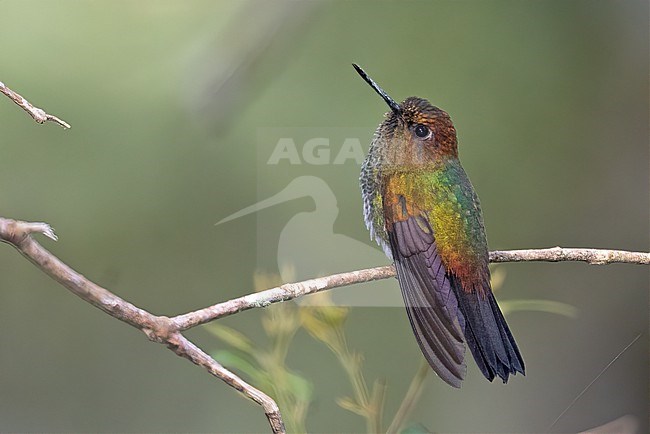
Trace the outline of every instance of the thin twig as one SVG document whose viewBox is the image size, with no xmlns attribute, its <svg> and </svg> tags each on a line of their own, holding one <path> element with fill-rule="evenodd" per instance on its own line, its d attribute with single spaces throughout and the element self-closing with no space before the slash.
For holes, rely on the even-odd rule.
<svg viewBox="0 0 650 434">
<path fill-rule="evenodd" d="M 560 415 L 558 415 L 551 425 L 547 428 L 546 432 L 550 431 L 557 423 L 590 388 L 621 356 L 643 335 L 639 334 L 610 361 L 599 373 L 570 403 Z"/>
<path fill-rule="evenodd" d="M 405 420 L 407 419 L 413 409 L 414 404 L 416 403 L 420 396 L 424 385 L 424 381 L 430 369 L 428 362 L 423 358 L 422 358 L 419 366 L 411 382 L 403 400 L 390 425 L 386 432 L 388 434 L 394 434 L 400 432 Z"/>
<path fill-rule="evenodd" d="M 4 83 L 0 81 L 0 93 L 2 93 L 8 97 L 16 104 L 28 113 L 37 123 L 42 124 L 48 121 L 56 123 L 65 129 L 72 128 L 69 124 L 56 116 L 48 114 L 43 110 L 33 105 L 23 97 L 21 95 L 7 87 Z"/>
<path fill-rule="evenodd" d="M 342 273 L 295 283 L 288 283 L 274 288 L 240 297 L 191 312 L 173 317 L 172 320 L 180 330 L 185 330 L 207 322 L 253 308 L 265 307 L 273 303 L 285 301 L 322 291 L 354 284 L 384 279 L 395 276 L 394 266 L 390 265 Z M 490 262 L 502 262 L 547 261 L 553 262 L 566 261 L 580 261 L 598 265 L 613 263 L 650 264 L 650 253 L 614 250 L 566 248 L 554 247 L 556 248 L 502 251 L 496 251 L 490 252 Z"/>
<path fill-rule="evenodd" d="M 92 282 L 68 266 L 34 240 L 31 235 L 35 233 L 40 233 L 56 241 L 53 229 L 45 223 L 32 223 L 0 218 L 0 240 L 13 246 L 40 269 L 82 299 L 112 316 L 142 331 L 151 341 L 164 344 L 178 355 L 205 369 L 210 373 L 263 407 L 273 433 L 286 433 L 278 406 L 272 398 L 247 383 L 221 365 L 182 335 L 173 322 L 167 317 L 154 315 L 137 307 L 100 286 Z"/>
<path fill-rule="evenodd" d="M 552 247 L 554 248 L 540 249 L 514 250 L 490 252 L 490 262 L 496 263 L 505 262 L 542 261 L 551 262 L 572 261 L 585 262 L 592 265 L 601 265 L 615 263 L 626 263 L 644 265 L 650 264 L 650 253 L 642 252 L 634 252 L 618 250 L 583 248 L 570 248 Z"/>
<path fill-rule="evenodd" d="M 273 433 L 284 433 L 285 429 L 279 408 L 274 400 L 259 390 L 253 387 L 225 368 L 181 334 L 177 332 L 172 335 L 168 341 L 167 346 L 178 355 L 189 360 L 193 363 L 204 368 L 212 375 L 222 380 L 261 406 L 264 410 L 271 427 Z"/>
<path fill-rule="evenodd" d="M 173 317 L 172 320 L 180 330 L 186 330 L 219 318 L 254 308 L 266 307 L 271 304 L 289 300 L 322 291 L 354 284 L 389 278 L 395 275 L 394 266 L 385 266 L 342 273 L 295 283 L 287 283 L 277 287 L 240 297 L 195 311 Z"/>
<path fill-rule="evenodd" d="M 32 238 L 31 234 L 36 233 L 51 234 L 47 236 L 51 238 L 54 234 L 51 227 L 43 223 L 32 223 L 0 218 L 0 239 L 14 246 L 28 259 L 44 272 L 79 297 L 114 317 L 141 330 L 159 330 L 163 328 L 162 321 L 153 315 L 133 305 L 100 286 L 90 281 L 64 263 Z"/>
</svg>

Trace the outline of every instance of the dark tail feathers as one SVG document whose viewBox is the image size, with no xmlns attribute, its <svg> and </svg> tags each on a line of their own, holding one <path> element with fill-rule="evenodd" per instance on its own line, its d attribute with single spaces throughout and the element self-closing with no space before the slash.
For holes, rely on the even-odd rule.
<svg viewBox="0 0 650 434">
<path fill-rule="evenodd" d="M 452 277 L 452 286 L 457 296 L 459 307 L 459 321 L 464 332 L 467 343 L 478 366 L 486 378 L 491 381 L 498 375 L 506 384 L 510 375 L 514 375 L 518 372 L 525 375 L 525 365 L 518 348 L 491 290 L 487 287 L 487 297 L 483 297 L 475 291 L 469 293 L 463 290 L 459 283 Z"/>
</svg>

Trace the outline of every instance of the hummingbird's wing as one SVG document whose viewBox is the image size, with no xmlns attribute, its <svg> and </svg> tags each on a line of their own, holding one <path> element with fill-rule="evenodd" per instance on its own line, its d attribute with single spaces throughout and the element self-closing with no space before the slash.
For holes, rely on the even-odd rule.
<svg viewBox="0 0 650 434">
<path fill-rule="evenodd" d="M 506 383 L 510 374 L 524 373 L 524 364 L 513 337 L 490 289 L 486 251 L 483 277 L 466 288 L 456 275 L 457 269 L 446 269 L 450 261 L 442 256 L 427 214 L 407 204 L 402 195 L 397 201 L 384 201 L 385 210 L 391 211 L 387 226 L 388 236 L 400 286 L 413 330 L 422 351 L 432 368 L 445 382 L 459 388 L 466 371 L 464 356 L 466 340 L 479 368 L 487 379 L 492 381 L 497 375 Z M 391 210 L 387 203 L 392 204 L 397 208 Z"/>
<path fill-rule="evenodd" d="M 398 279 L 411 325 L 422 352 L 434 371 L 446 382 L 454 387 L 459 387 L 466 373 L 465 350 L 463 331 L 465 327 L 462 315 L 458 315 L 458 301 L 437 249 L 433 231 L 425 216 L 410 216 L 405 220 L 393 222 L 388 232 L 390 245 L 395 263 Z"/>
</svg>

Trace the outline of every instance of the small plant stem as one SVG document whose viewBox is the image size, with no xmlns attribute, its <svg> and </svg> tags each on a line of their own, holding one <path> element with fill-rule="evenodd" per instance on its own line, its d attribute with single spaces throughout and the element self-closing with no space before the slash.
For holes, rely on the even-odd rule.
<svg viewBox="0 0 650 434">
<path fill-rule="evenodd" d="M 302 433 L 306 432 L 306 428 L 304 424 L 304 412 L 300 408 L 296 406 L 296 402 L 288 391 L 290 390 L 288 374 L 285 363 L 289 348 L 297 330 L 297 322 L 295 327 L 280 329 L 272 338 L 272 350 L 268 353 L 270 362 L 266 368 L 272 375 L 275 381 L 273 388 L 278 405 L 286 416 L 285 422 L 289 432 L 296 433 Z M 290 312 L 283 312 L 288 316 Z"/>
<path fill-rule="evenodd" d="M 365 410 L 365 415 L 367 432 L 372 433 L 378 432 L 373 411 L 370 407 L 370 397 L 366 382 L 363 376 L 360 365 L 360 360 L 357 354 L 350 352 L 345 335 L 342 329 L 338 328 L 336 332 L 338 342 L 338 346 L 335 350 L 348 376 L 349 380 L 352 385 L 357 405 Z"/>
<path fill-rule="evenodd" d="M 383 380 L 379 380 L 374 383 L 369 410 L 373 410 L 371 415 L 372 419 L 372 431 L 370 432 L 377 433 L 384 432 L 383 427 L 383 414 L 386 391 L 386 382 Z"/>
<path fill-rule="evenodd" d="M 386 433 L 389 434 L 395 434 L 399 432 L 408 416 L 409 416 L 420 396 L 424 385 L 424 381 L 430 369 L 428 364 L 422 357 L 420 365 L 413 378 L 398 410 L 395 415 Z"/>
</svg>

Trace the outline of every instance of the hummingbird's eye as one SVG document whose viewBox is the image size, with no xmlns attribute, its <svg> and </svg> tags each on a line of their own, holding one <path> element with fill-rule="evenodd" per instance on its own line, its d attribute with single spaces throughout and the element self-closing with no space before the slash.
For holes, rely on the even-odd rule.
<svg viewBox="0 0 650 434">
<path fill-rule="evenodd" d="M 414 130 L 417 137 L 422 138 L 427 138 L 430 134 L 431 133 L 428 127 L 422 124 L 418 124 L 417 126 L 416 124 L 415 130 Z"/>
</svg>

